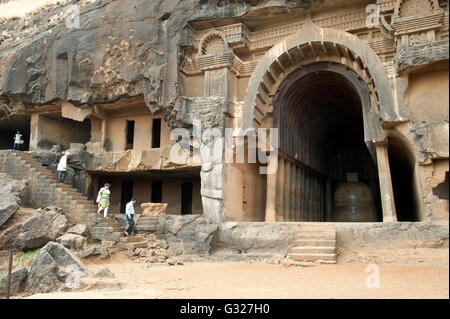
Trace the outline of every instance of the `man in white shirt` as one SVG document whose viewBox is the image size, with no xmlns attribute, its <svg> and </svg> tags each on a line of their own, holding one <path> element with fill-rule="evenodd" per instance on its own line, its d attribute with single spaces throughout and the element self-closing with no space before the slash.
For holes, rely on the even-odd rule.
<svg viewBox="0 0 450 319">
<path fill-rule="evenodd" d="M 58 183 L 63 183 L 67 175 L 67 161 L 70 156 L 70 154 L 67 150 L 64 155 L 61 158 L 57 167 L 58 175 Z"/>
<path fill-rule="evenodd" d="M 136 203 L 136 199 L 132 197 L 131 201 L 126 204 L 126 213 L 125 211 L 126 216 L 126 220 L 128 224 L 128 226 L 126 230 L 124 232 L 126 236 L 130 236 L 134 226 L 134 212 L 135 214 L 134 206 Z"/>
<path fill-rule="evenodd" d="M 13 149 L 16 150 L 20 150 L 20 146 L 22 139 L 22 133 L 21 135 L 20 131 L 17 131 L 14 137 L 14 142 Z"/>
</svg>

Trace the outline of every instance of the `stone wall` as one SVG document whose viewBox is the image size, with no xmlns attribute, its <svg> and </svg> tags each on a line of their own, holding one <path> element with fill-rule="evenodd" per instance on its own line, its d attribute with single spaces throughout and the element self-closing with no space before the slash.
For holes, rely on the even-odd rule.
<svg viewBox="0 0 450 319">
<path fill-rule="evenodd" d="M 224 255 L 237 254 L 257 256 L 264 256 L 271 255 L 276 256 L 285 255 L 289 249 L 293 247 L 296 232 L 299 228 L 300 223 L 231 222 L 226 222 L 219 225 L 209 223 L 202 217 L 198 215 L 184 216 L 174 216 L 162 215 L 159 219 L 159 236 L 164 236 L 169 244 L 169 248 L 178 254 L 191 254 L 195 253 L 204 255 L 215 254 Z M 333 223 L 336 227 L 336 246 L 341 251 L 349 252 L 380 248 L 386 249 L 429 248 L 449 248 L 449 222 L 399 222 L 397 223 Z"/>
</svg>

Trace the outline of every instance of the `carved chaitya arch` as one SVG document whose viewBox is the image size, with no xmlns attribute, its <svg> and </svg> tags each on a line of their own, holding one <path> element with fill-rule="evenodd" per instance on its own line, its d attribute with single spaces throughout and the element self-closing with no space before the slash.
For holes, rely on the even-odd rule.
<svg viewBox="0 0 450 319">
<path fill-rule="evenodd" d="M 268 51 L 256 67 L 251 76 L 244 101 L 245 105 L 243 127 L 259 127 L 267 113 L 271 111 L 273 97 L 284 79 L 292 72 L 304 65 L 316 62 L 327 61 L 345 65 L 359 75 L 369 88 L 370 92 L 373 131 L 370 135 L 373 141 L 383 140 L 385 136 L 379 118 L 386 122 L 407 120 L 407 111 L 394 109 L 394 100 L 386 72 L 380 60 L 374 51 L 356 37 L 348 33 L 337 30 L 320 28 L 311 23 L 307 23 L 304 29 L 280 42 Z"/>
<path fill-rule="evenodd" d="M 199 56 L 203 55 L 216 54 L 220 54 L 229 50 L 228 42 L 225 35 L 221 32 L 217 30 L 211 30 L 202 36 L 199 42 L 199 46 L 197 55 Z"/>
<path fill-rule="evenodd" d="M 439 9 L 439 5 L 438 0 L 398 0 L 396 4 L 394 13 L 394 17 L 403 17 L 401 18 L 412 16 L 427 14 L 429 14 Z"/>
</svg>

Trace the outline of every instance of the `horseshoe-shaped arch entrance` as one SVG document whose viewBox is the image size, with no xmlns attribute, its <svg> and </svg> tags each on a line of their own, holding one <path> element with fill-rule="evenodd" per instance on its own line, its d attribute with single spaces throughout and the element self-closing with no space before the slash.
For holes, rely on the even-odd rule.
<svg viewBox="0 0 450 319">
<path fill-rule="evenodd" d="M 243 124 L 244 128 L 274 127 L 287 128 L 286 124 L 279 122 L 286 113 L 281 113 L 282 105 L 280 98 L 288 93 L 293 83 L 308 73 L 321 72 L 338 75 L 333 81 L 347 83 L 339 89 L 352 88 L 359 96 L 362 112 L 363 138 L 375 162 L 385 161 L 385 156 L 377 159 L 374 143 L 382 143 L 387 139 L 380 120 L 388 122 L 397 118 L 392 94 L 385 70 L 380 60 L 373 50 L 351 34 L 337 30 L 319 28 L 308 21 L 303 29 L 282 41 L 269 50 L 255 68 L 250 79 L 244 102 Z M 294 164 L 298 159 L 294 143 L 296 136 L 283 137 L 283 132 L 280 132 L 280 142 L 282 157 L 290 158 L 287 166 L 281 165 L 277 173 L 267 177 L 266 221 L 324 221 L 330 218 L 327 214 L 327 207 L 324 203 L 326 196 L 330 202 L 330 190 L 326 191 L 327 186 L 319 181 L 320 177 L 314 177 L 309 183 L 308 193 L 301 195 L 300 202 L 296 199 L 296 193 L 303 183 L 297 179 L 303 179 L 302 174 L 309 176 L 320 175 L 321 171 L 309 172 L 314 166 L 306 163 L 307 170 L 298 177 L 298 166 L 305 165 L 304 160 Z M 383 215 L 380 220 L 395 220 L 395 210 L 392 206 L 393 198 L 389 172 L 384 171 L 388 164 L 381 163 L 379 198 L 383 205 Z M 302 205 L 307 207 L 302 216 Z M 280 174 L 289 179 L 280 180 Z M 302 147 L 311 148 L 310 144 Z M 285 192 L 281 197 L 279 192 Z"/>
</svg>

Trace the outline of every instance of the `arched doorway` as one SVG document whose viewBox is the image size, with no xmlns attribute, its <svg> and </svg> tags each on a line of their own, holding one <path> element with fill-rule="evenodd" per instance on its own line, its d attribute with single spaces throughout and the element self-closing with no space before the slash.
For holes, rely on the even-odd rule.
<svg viewBox="0 0 450 319">
<path fill-rule="evenodd" d="M 388 150 L 391 175 L 397 219 L 399 221 L 409 221 L 411 222 L 419 220 L 417 187 L 414 176 L 415 160 L 413 155 L 402 140 L 397 137 L 390 137 Z"/>
<path fill-rule="evenodd" d="M 278 221 L 337 221 L 334 215 L 335 207 L 334 194 L 341 185 L 348 182 L 349 175 L 352 182 L 366 185 L 374 200 L 375 211 L 379 214 L 371 221 L 382 221 L 378 174 L 376 166 L 376 158 L 370 140 L 365 139 L 365 122 L 370 116 L 370 107 L 369 90 L 364 82 L 359 79 L 356 73 L 338 64 L 320 62 L 307 65 L 292 73 L 280 86 L 273 103 L 273 126 L 279 128 L 279 167 L 276 178 L 276 212 Z M 359 221 L 358 215 L 344 221 Z"/>
<path fill-rule="evenodd" d="M 321 62 L 343 66 L 346 70 L 354 73 L 363 86 L 354 85 L 354 89 L 358 92 L 361 100 L 364 132 L 364 140 L 372 158 L 377 164 L 378 177 L 380 190 L 379 195 L 382 205 L 382 221 L 396 221 L 392 189 L 387 152 L 387 137 L 381 123 L 387 123 L 405 121 L 409 119 L 409 112 L 406 106 L 400 105 L 394 106 L 394 99 L 389 81 L 384 67 L 376 53 L 366 44 L 353 35 L 339 30 L 321 28 L 313 24 L 311 20 L 307 20 L 303 29 L 273 46 L 258 63 L 250 78 L 244 101 L 244 105 L 242 125 L 244 129 L 250 128 L 271 127 L 274 123 L 274 110 L 275 96 L 282 90 L 281 85 L 291 79 L 294 73 L 309 65 Z M 265 222 L 286 220 L 285 216 L 281 217 L 279 213 L 281 202 L 275 194 L 280 191 L 290 192 L 298 187 L 306 187 L 300 183 L 279 183 L 278 178 L 281 173 L 267 175 Z M 318 178 L 307 185 L 309 189 L 318 189 L 319 198 L 328 197 L 328 202 L 332 192 L 332 185 L 328 182 L 324 192 L 323 182 Z M 285 170 L 283 159 L 279 166 L 285 176 L 298 174 L 297 169 L 291 170 L 291 162 Z M 323 199 L 317 200 L 308 193 L 304 197 L 309 205 L 315 207 L 313 203 L 323 203 Z M 307 219 L 316 221 L 316 215 L 323 216 L 320 212 L 326 211 L 330 212 L 330 208 L 320 206 L 314 210 L 319 213 Z M 299 204 L 291 195 L 287 200 L 285 196 L 283 205 L 295 206 Z M 370 94 L 362 94 L 359 89 L 364 89 Z M 290 178 L 289 181 L 295 181 L 299 178 Z M 313 174 L 308 171 L 303 174 L 308 175 Z M 294 215 L 294 221 L 299 218 Z M 320 89 L 316 93 L 320 96 Z M 320 216 L 317 220 L 324 220 Z M 292 220 L 290 214 L 288 220 Z"/>
</svg>

